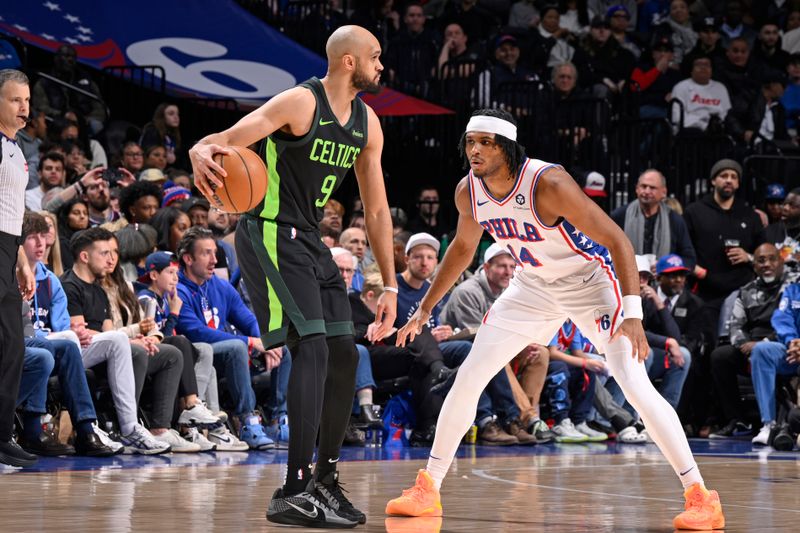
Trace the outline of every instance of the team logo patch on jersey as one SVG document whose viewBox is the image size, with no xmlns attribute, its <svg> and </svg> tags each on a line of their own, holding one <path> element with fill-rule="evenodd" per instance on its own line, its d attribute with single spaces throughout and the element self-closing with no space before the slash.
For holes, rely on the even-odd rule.
<svg viewBox="0 0 800 533">
<path fill-rule="evenodd" d="M 515 198 L 516 203 L 520 205 L 524 205 L 526 200 L 525 201 L 525 196 L 522 194 L 517 194 Z"/>
</svg>

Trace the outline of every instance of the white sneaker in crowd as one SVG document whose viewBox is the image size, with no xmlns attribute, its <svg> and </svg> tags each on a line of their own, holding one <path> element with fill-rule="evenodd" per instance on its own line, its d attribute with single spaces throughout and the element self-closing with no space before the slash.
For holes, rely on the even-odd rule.
<svg viewBox="0 0 800 533">
<path fill-rule="evenodd" d="M 230 432 L 226 426 L 222 425 L 208 431 L 208 440 L 217 446 L 216 450 L 217 452 L 230 451 L 248 451 L 249 447 L 247 443 L 241 441 L 234 435 Z"/>
<path fill-rule="evenodd" d="M 118 441 L 111 438 L 109 434 L 99 427 L 96 421 L 92 424 L 94 432 L 98 437 L 103 444 L 113 450 L 115 454 L 123 453 L 124 449 L 124 445 Z"/>
<path fill-rule="evenodd" d="M 122 442 L 125 447 L 125 454 L 131 454 L 155 455 L 165 453 L 170 451 L 170 445 L 155 438 L 149 431 L 139 424 L 136 424 L 133 431 L 130 434 L 122 436 Z"/>
<path fill-rule="evenodd" d="M 580 423 L 574 428 L 579 432 L 587 436 L 590 442 L 601 442 L 609 439 L 607 434 L 593 429 L 584 421 Z"/>
<path fill-rule="evenodd" d="M 579 443 L 588 441 L 589 437 L 577 430 L 572 422 L 569 418 L 566 418 L 559 423 L 553 426 L 551 430 L 556 436 L 556 442 L 565 443 Z"/>
<path fill-rule="evenodd" d="M 759 432 L 756 436 L 752 438 L 752 443 L 758 445 L 762 445 L 767 446 L 770 434 L 775 424 L 774 422 L 764 423 Z"/>
<path fill-rule="evenodd" d="M 216 451 L 217 445 L 213 443 L 204 436 L 204 434 L 194 427 L 189 427 L 187 433 L 183 435 L 183 438 L 189 442 L 194 443 L 200 446 L 200 452 Z"/>
<path fill-rule="evenodd" d="M 202 403 L 199 403 L 191 407 L 183 410 L 180 415 L 177 424 L 189 426 L 209 426 L 221 423 L 220 422 L 220 418 L 216 416 Z"/>
<path fill-rule="evenodd" d="M 182 438 L 176 430 L 172 429 L 168 429 L 168 430 L 157 435 L 153 434 L 153 438 L 170 446 L 172 452 L 177 453 L 193 453 L 201 451 L 200 445 Z"/>
<path fill-rule="evenodd" d="M 629 426 L 617 433 L 617 442 L 629 444 L 643 444 L 647 443 L 647 436 L 637 431 L 634 426 Z"/>
</svg>

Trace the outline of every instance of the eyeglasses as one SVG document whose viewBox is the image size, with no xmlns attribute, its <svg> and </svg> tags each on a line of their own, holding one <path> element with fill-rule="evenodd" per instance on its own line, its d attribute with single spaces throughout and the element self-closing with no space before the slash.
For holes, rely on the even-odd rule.
<svg viewBox="0 0 800 533">
<path fill-rule="evenodd" d="M 143 157 L 143 152 L 124 152 L 124 155 L 130 157 Z"/>
</svg>

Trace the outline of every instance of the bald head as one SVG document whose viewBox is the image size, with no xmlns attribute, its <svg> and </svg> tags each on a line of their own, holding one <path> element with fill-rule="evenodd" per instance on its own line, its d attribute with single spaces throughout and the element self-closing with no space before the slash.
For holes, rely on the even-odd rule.
<svg viewBox="0 0 800 533">
<path fill-rule="evenodd" d="M 380 45 L 378 41 L 369 31 L 362 27 L 354 25 L 347 25 L 339 28 L 332 33 L 326 44 L 326 53 L 328 60 L 330 69 L 333 70 L 339 67 L 341 63 L 341 59 L 346 55 L 351 55 L 357 57 L 364 54 L 368 54 L 373 49 L 380 50 Z"/>
<path fill-rule="evenodd" d="M 753 267 L 756 275 L 768 283 L 770 283 L 782 277 L 784 265 L 783 259 L 777 247 L 771 243 L 765 243 L 756 248 L 753 254 Z"/>
</svg>

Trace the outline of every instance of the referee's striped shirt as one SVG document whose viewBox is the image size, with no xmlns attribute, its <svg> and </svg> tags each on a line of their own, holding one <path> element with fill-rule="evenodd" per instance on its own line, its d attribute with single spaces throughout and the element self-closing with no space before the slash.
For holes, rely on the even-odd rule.
<svg viewBox="0 0 800 533">
<path fill-rule="evenodd" d="M 2 154 L 2 159 L 0 163 L 0 231 L 15 236 L 21 235 L 23 217 L 25 206 L 25 190 L 28 179 L 28 167 L 22 151 L 16 142 L 0 132 L 0 138 Z"/>
</svg>

